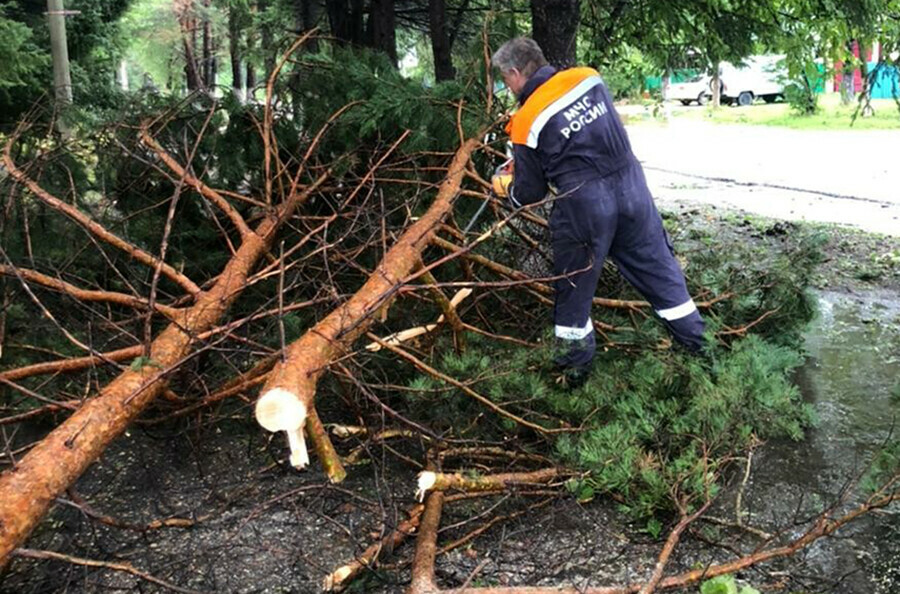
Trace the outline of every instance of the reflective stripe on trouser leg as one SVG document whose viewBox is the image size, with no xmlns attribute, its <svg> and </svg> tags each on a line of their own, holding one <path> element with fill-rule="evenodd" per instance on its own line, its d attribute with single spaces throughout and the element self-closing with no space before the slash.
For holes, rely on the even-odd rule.
<svg viewBox="0 0 900 594">
<path fill-rule="evenodd" d="M 691 350 L 699 350 L 703 345 L 704 324 L 688 292 L 683 272 L 672 252 L 671 246 L 639 165 L 635 166 L 627 173 L 632 191 L 624 200 L 630 201 L 627 209 L 620 205 L 620 211 L 628 210 L 631 216 L 626 220 L 620 220 L 617 234 L 610 251 L 622 275 L 644 295 L 664 321 L 676 341 Z"/>
<path fill-rule="evenodd" d="M 593 326 L 590 316 L 593 296 L 595 292 L 599 273 L 597 265 L 591 266 L 594 257 L 587 245 L 562 242 L 554 242 L 554 268 L 557 275 L 569 274 L 573 271 L 589 269 L 556 281 L 555 285 L 554 330 L 556 346 L 559 353 L 554 359 L 557 365 L 563 367 L 587 367 L 593 359 L 596 346 Z"/>
<path fill-rule="evenodd" d="M 566 327 L 556 326 L 554 351 L 555 350 L 554 362 L 557 366 L 565 368 L 584 368 L 589 366 L 593 358 L 596 348 L 596 340 L 592 322 L 588 320 L 587 334 L 579 338 L 569 338 L 575 334 L 567 333 L 561 334 L 558 329 Z"/>
<path fill-rule="evenodd" d="M 702 336 L 704 329 L 704 323 L 692 299 L 690 299 L 677 307 L 661 310 L 657 310 L 657 314 L 663 319 L 675 339 L 691 351 L 699 351 L 703 346 Z"/>
</svg>

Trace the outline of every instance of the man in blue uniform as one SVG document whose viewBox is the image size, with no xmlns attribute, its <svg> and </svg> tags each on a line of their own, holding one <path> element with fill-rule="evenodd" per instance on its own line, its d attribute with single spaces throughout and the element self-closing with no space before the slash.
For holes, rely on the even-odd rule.
<svg viewBox="0 0 900 594">
<path fill-rule="evenodd" d="M 627 134 L 613 106 L 609 93 L 599 74 L 591 68 L 575 68 L 559 71 L 548 65 L 538 45 L 530 38 L 516 38 L 505 43 L 491 58 L 509 88 L 518 96 L 520 107 L 507 126 L 513 145 L 514 174 L 508 186 L 497 179 L 516 207 L 539 202 L 547 196 L 549 184 L 556 190 L 550 221 L 555 276 L 566 276 L 557 282 L 554 317 L 555 335 L 563 344 L 563 354 L 555 361 L 575 383 L 581 383 L 586 376 L 596 348 L 593 324 L 590 318 L 592 301 L 605 258 L 611 256 L 623 276 L 645 296 L 678 342 L 695 353 L 703 347 L 703 322 L 687 290 L 684 275 L 675 257 L 649 190 L 641 166 L 633 154 Z"/>
</svg>

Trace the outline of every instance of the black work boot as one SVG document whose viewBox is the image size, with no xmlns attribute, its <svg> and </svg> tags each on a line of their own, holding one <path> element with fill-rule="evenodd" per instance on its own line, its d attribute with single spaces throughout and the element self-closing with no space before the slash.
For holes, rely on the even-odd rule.
<svg viewBox="0 0 900 594">
<path fill-rule="evenodd" d="M 569 390 L 577 390 L 586 383 L 590 376 L 590 367 L 563 367 L 556 370 L 557 376 L 556 383 Z"/>
</svg>

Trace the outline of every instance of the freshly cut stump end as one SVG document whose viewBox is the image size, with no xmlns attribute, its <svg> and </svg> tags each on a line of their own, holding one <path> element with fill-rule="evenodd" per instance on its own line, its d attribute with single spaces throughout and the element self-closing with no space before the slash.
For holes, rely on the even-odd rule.
<svg viewBox="0 0 900 594">
<path fill-rule="evenodd" d="M 265 430 L 273 432 L 286 431 L 291 452 L 290 459 L 291 465 L 299 469 L 307 467 L 310 461 L 303 433 L 303 427 L 308 415 L 307 408 L 297 395 L 280 388 L 276 388 L 265 392 L 256 404 L 255 415 L 258 422 Z"/>
</svg>

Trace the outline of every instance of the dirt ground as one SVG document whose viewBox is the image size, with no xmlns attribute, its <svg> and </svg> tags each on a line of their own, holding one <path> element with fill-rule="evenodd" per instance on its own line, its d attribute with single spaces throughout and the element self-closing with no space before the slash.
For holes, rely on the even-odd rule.
<svg viewBox="0 0 900 594">
<path fill-rule="evenodd" d="M 184 589 L 225 593 L 319 592 L 322 578 L 402 520 L 413 499 L 415 470 L 387 450 L 373 450 L 369 464 L 352 467 L 346 482 L 330 486 L 317 467 L 300 474 L 274 462 L 286 449 L 278 436 L 272 441 L 251 420 L 250 406 L 233 406 L 213 424 L 179 422 L 159 427 L 133 426 L 77 484 L 77 493 L 96 510 L 134 525 L 172 516 L 194 520 L 196 525 L 143 531 L 102 525 L 71 504 L 59 503 L 27 545 L 87 558 L 126 563 Z M 472 543 L 439 558 L 436 577 L 447 588 L 470 580 L 471 585 L 607 585 L 627 583 L 648 576 L 662 543 L 639 525 L 630 524 L 610 499 L 599 497 L 585 505 L 564 495 L 510 521 L 497 525 Z M 781 592 L 840 592 L 844 594 L 889 594 L 900 576 L 900 522 L 891 514 L 862 522 L 837 540 L 827 540 L 797 557 L 740 575 L 756 587 Z M 848 295 L 882 293 L 900 302 L 900 262 L 880 256 L 900 252 L 900 238 L 872 235 L 841 227 L 822 226 L 828 259 L 820 274 L 819 288 Z M 61 562 L 17 559 L 0 582 L 1 594 L 133 592 L 166 592 L 171 590 L 119 571 L 83 567 Z M 818 511 L 822 498 L 808 497 L 803 483 L 786 486 L 777 468 L 793 474 L 807 463 L 801 458 L 786 461 L 778 445 L 760 450 L 755 467 L 777 471 L 754 473 L 745 500 L 751 509 L 768 511 L 756 520 L 762 529 L 795 531 L 786 519 Z M 711 230 L 721 239 L 777 244 L 800 230 L 800 225 L 718 207 L 680 202 L 665 212 L 677 244 L 695 229 Z M 730 546 L 752 547 L 753 538 L 706 524 L 684 539 L 667 571 L 674 572 L 731 558 Z M 540 501 L 512 494 L 501 500 L 446 508 L 441 542 L 455 538 L 480 525 L 479 513 L 513 513 Z M 351 591 L 385 594 L 403 592 L 408 579 L 409 544 L 383 557 L 386 567 L 368 572 Z M 732 515 L 736 482 L 721 496 L 713 515 Z M 338 409 L 319 413 L 332 422 L 353 421 Z M 838 489 L 848 477 L 835 472 L 822 492 Z M 399 452 L 415 460 L 423 459 L 422 448 L 406 445 Z M 336 443 L 343 454 L 357 444 L 354 440 Z M 775 498 L 785 502 L 776 510 L 766 504 Z M 477 520 L 455 525 L 475 515 Z"/>
</svg>

